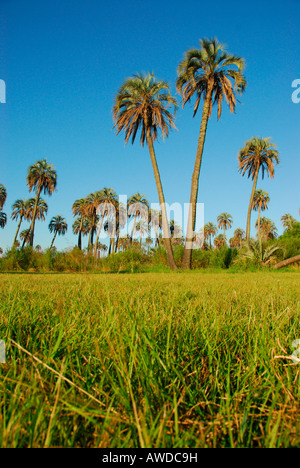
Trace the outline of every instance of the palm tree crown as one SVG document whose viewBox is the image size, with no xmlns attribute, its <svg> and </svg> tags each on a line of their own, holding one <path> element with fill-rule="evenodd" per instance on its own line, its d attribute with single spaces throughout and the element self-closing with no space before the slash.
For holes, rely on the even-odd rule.
<svg viewBox="0 0 300 468">
<path fill-rule="evenodd" d="M 6 188 L 1 184 L 0 185 L 0 210 L 2 209 L 6 200 L 7 196 Z"/>
<path fill-rule="evenodd" d="M 224 236 L 223 234 L 224 240 L 226 239 L 225 235 L 225 231 L 232 226 L 233 222 L 232 216 L 229 214 L 225 212 L 226 213 L 221 213 L 217 218 L 218 226 L 219 228 L 223 228 L 224 232 Z"/>
<path fill-rule="evenodd" d="M 177 91 L 182 95 L 182 101 L 183 107 L 195 95 L 196 99 L 193 116 L 195 116 L 198 110 L 201 97 L 204 101 L 209 93 L 210 98 L 209 111 L 209 117 L 211 114 L 213 105 L 218 105 L 218 119 L 220 118 L 222 110 L 222 102 L 224 98 L 229 106 L 231 112 L 235 112 L 236 100 L 235 93 L 240 94 L 246 89 L 246 80 L 243 74 L 245 66 L 245 61 L 240 57 L 231 54 L 226 51 L 224 46 L 215 38 L 210 40 L 206 39 L 200 40 L 200 49 L 191 49 L 186 52 L 184 58 L 178 67 L 178 78 L 176 84 Z"/>
<path fill-rule="evenodd" d="M 118 135 L 123 129 L 125 132 L 125 144 L 131 139 L 133 144 L 139 128 L 141 132 L 140 144 L 144 145 L 147 135 L 148 130 L 151 135 L 152 143 L 157 137 L 160 128 L 164 140 L 169 133 L 169 129 L 175 127 L 173 114 L 168 110 L 171 105 L 176 111 L 177 105 L 176 99 L 171 96 L 168 84 L 164 81 L 156 81 L 154 75 L 149 73 L 148 75 L 137 75 L 127 79 L 121 87 L 116 97 L 113 109 L 113 116 Z"/>
</svg>

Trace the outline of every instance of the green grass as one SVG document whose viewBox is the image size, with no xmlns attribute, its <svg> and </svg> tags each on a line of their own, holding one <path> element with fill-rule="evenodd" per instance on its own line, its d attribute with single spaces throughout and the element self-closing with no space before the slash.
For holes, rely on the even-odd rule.
<svg viewBox="0 0 300 468">
<path fill-rule="evenodd" d="M 230 447 L 300 447 L 300 366 L 284 359 L 273 359 L 277 355 L 292 354 L 291 342 L 300 337 L 300 314 L 299 273 L 228 273 L 189 273 L 159 273 L 94 275 L 90 274 L 12 275 L 2 273 L 0 296 L 0 338 L 5 340 L 7 347 L 6 364 L 0 364 L 0 447 Z"/>
</svg>

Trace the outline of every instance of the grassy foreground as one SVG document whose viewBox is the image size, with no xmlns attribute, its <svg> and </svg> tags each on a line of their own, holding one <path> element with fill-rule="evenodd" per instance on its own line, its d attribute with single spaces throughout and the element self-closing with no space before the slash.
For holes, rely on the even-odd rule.
<svg viewBox="0 0 300 468">
<path fill-rule="evenodd" d="M 300 365 L 275 356 L 291 355 L 293 340 L 300 338 L 300 298 L 298 273 L 189 273 L 174 273 L 122 275 L 56 274 L 1 274 L 0 279 L 0 338 L 6 341 L 6 364 L 0 364 L 0 447 L 6 447 L 256 447 L 300 447 Z"/>
</svg>

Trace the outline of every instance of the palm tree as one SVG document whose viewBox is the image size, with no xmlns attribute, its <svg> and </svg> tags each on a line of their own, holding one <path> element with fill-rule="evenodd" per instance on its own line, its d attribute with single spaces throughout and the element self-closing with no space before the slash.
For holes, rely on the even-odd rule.
<svg viewBox="0 0 300 468">
<path fill-rule="evenodd" d="M 252 177 L 253 185 L 247 214 L 246 237 L 247 243 L 250 238 L 250 230 L 251 212 L 253 207 L 253 203 L 259 172 L 261 170 L 263 180 L 265 172 L 272 178 L 274 177 L 274 163 L 279 164 L 279 155 L 274 144 L 270 142 L 270 138 L 262 138 L 254 137 L 246 142 L 244 147 L 240 150 L 238 158 L 239 160 L 239 171 L 244 176 L 247 172 L 248 178 Z"/>
<path fill-rule="evenodd" d="M 215 224 L 211 222 L 210 222 L 204 225 L 204 235 L 205 239 L 209 238 L 210 244 L 209 242 L 210 248 L 211 250 L 212 246 L 212 237 L 214 237 L 217 233 L 218 230 Z"/>
<path fill-rule="evenodd" d="M 162 215 L 160 210 L 155 210 L 151 208 L 150 208 L 149 212 L 148 223 L 151 231 L 152 227 L 154 229 L 155 241 L 155 246 L 159 246 L 159 233 L 162 228 Z"/>
<path fill-rule="evenodd" d="M 114 219 L 113 218 L 113 223 L 114 231 L 116 228 L 116 214 L 118 202 L 117 201 L 117 195 L 115 191 L 111 188 L 106 188 L 106 187 L 98 192 L 98 204 L 96 210 L 101 206 L 101 216 L 101 220 L 97 228 L 97 233 L 94 252 L 95 257 L 97 257 L 97 247 L 100 234 L 103 224 L 104 218 L 107 216 L 112 215 Z"/>
<path fill-rule="evenodd" d="M 90 228 L 89 233 L 88 248 L 93 248 L 94 242 L 93 243 L 94 235 L 97 230 L 97 225 L 99 221 L 99 217 L 97 214 L 97 209 L 101 203 L 102 198 L 102 194 L 101 191 L 95 191 L 97 192 L 93 192 L 86 197 L 85 214 L 85 215 L 88 219 L 89 224 Z"/>
<path fill-rule="evenodd" d="M 204 39 L 200 41 L 200 49 L 191 49 L 186 52 L 184 58 L 178 67 L 178 78 L 176 84 L 177 91 L 182 95 L 182 102 L 183 108 L 195 95 L 196 99 L 194 109 L 193 118 L 196 114 L 202 97 L 204 102 L 193 175 L 192 176 L 189 213 L 185 247 L 182 262 L 182 268 L 187 269 L 191 268 L 192 251 L 190 247 L 192 240 L 195 227 L 196 217 L 196 207 L 198 192 L 199 178 L 208 120 L 211 116 L 213 105 L 218 105 L 218 111 L 217 118 L 220 118 L 222 110 L 222 102 L 224 98 L 229 106 L 231 112 L 235 112 L 236 102 L 236 94 L 240 94 L 246 89 L 246 82 L 243 72 L 245 66 L 244 59 L 233 55 L 224 50 L 224 45 L 220 44 L 217 39 Z"/>
<path fill-rule="evenodd" d="M 221 234 L 219 234 L 219 235 L 215 237 L 214 242 L 215 247 L 218 249 L 219 249 L 226 244 L 226 242 L 223 235 Z"/>
<path fill-rule="evenodd" d="M 30 227 L 29 229 L 23 230 L 20 234 L 20 239 L 23 240 L 22 249 L 23 249 L 25 245 L 30 243 Z"/>
<path fill-rule="evenodd" d="M 26 219 L 28 215 L 28 202 L 27 200 L 17 199 L 12 206 L 13 211 L 11 216 L 12 220 L 17 220 L 19 217 L 19 221 L 16 232 L 13 242 L 13 246 L 15 246 L 17 238 L 20 228 L 22 222 L 24 218 Z"/>
<path fill-rule="evenodd" d="M 57 215 L 52 218 L 48 226 L 50 233 L 54 232 L 54 236 L 50 246 L 50 250 L 52 248 L 57 235 L 64 235 L 67 231 L 67 224 L 65 218 L 60 215 Z"/>
<path fill-rule="evenodd" d="M 4 228 L 7 222 L 7 216 L 4 212 L 0 211 L 0 228 Z"/>
<path fill-rule="evenodd" d="M 259 190 L 255 190 L 254 195 L 252 209 L 259 212 L 258 213 L 257 227 L 258 233 L 258 238 L 260 235 L 260 225 L 261 211 L 262 211 L 266 210 L 268 206 L 267 206 L 270 200 L 268 193 L 263 191 L 262 189 L 257 189 Z"/>
<path fill-rule="evenodd" d="M 225 231 L 231 227 L 233 223 L 233 220 L 231 215 L 225 212 L 223 213 L 222 213 L 217 217 L 218 227 L 219 228 L 223 228 L 224 234 L 223 233 L 224 241 L 225 242 L 226 242 L 226 238 Z"/>
<path fill-rule="evenodd" d="M 261 242 L 250 239 L 249 242 L 244 245 L 239 254 L 239 258 L 244 259 L 249 259 L 256 264 L 263 266 L 265 266 L 276 263 L 276 256 L 274 256 L 275 252 L 282 249 L 277 245 L 271 245 L 266 247 L 265 248 Z M 239 261 L 239 259 L 236 260 Z"/>
<path fill-rule="evenodd" d="M 296 219 L 290 214 L 288 213 L 286 214 L 285 214 L 281 217 L 281 221 L 285 231 L 291 229 L 293 229 L 293 224 L 296 223 Z"/>
<path fill-rule="evenodd" d="M 238 248 L 240 248 L 242 243 L 245 238 L 245 231 L 243 229 L 239 228 L 238 228 L 234 231 L 233 236 L 234 241 L 235 239 L 235 246 Z"/>
<path fill-rule="evenodd" d="M 144 195 L 137 192 L 130 197 L 127 204 L 129 217 L 133 217 L 133 224 L 130 237 L 132 243 L 133 236 L 136 230 L 136 222 L 137 218 L 140 218 L 144 220 L 144 221 L 149 218 L 149 211 L 148 213 L 149 205 L 148 201 Z"/>
<path fill-rule="evenodd" d="M 88 220 L 85 216 L 81 216 L 77 218 L 76 218 L 72 226 L 73 233 L 78 236 L 78 241 L 77 246 L 81 251 L 82 247 L 82 236 L 85 236 L 89 231 L 89 225 Z"/>
<path fill-rule="evenodd" d="M 6 188 L 1 184 L 0 185 L 0 209 L 1 211 L 5 203 L 7 196 Z"/>
<path fill-rule="evenodd" d="M 277 229 L 274 222 L 268 218 L 264 217 L 262 217 L 260 221 L 260 230 L 259 237 L 266 241 L 270 239 L 275 239 L 277 236 Z M 258 222 L 256 222 L 256 226 L 258 229 Z"/>
<path fill-rule="evenodd" d="M 157 138 L 159 129 L 164 139 L 169 133 L 170 128 L 175 128 L 174 117 L 169 109 L 171 105 L 175 111 L 177 107 L 177 103 L 175 98 L 171 96 L 169 86 L 165 81 L 157 81 L 152 73 L 147 75 L 138 75 L 127 79 L 118 91 L 113 109 L 113 116 L 118 135 L 123 129 L 125 133 L 125 144 L 131 139 L 133 144 L 138 131 L 141 128 L 141 136 L 140 141 L 143 146 L 146 140 L 148 147 L 156 184 L 162 215 L 162 222 L 164 242 L 169 266 L 173 270 L 177 269 L 174 259 L 171 243 L 163 189 L 154 149 L 154 142 Z"/>
<path fill-rule="evenodd" d="M 74 234 L 78 234 L 78 247 L 81 251 L 82 247 L 82 236 L 84 229 L 84 225 L 86 228 L 86 218 L 85 213 L 87 202 L 86 198 L 76 199 L 72 206 L 72 211 L 74 216 L 80 216 L 75 221 L 73 225 L 73 230 Z M 75 228 L 74 230 L 74 226 L 75 224 Z"/>
<path fill-rule="evenodd" d="M 35 204 L 33 209 L 32 220 L 30 228 L 30 245 L 33 246 L 34 236 L 34 230 L 38 206 L 39 201 L 41 193 L 48 194 L 50 197 L 54 191 L 56 187 L 57 181 L 57 175 L 54 169 L 52 164 L 48 164 L 46 159 L 37 162 L 29 167 L 27 178 L 27 183 L 29 187 L 29 191 L 35 191 L 36 193 Z"/>
</svg>

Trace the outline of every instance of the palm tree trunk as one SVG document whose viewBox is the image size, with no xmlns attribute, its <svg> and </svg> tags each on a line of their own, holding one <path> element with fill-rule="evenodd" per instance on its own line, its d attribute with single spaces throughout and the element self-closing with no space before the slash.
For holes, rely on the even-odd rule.
<svg viewBox="0 0 300 468">
<path fill-rule="evenodd" d="M 293 263 L 300 262 L 300 255 L 297 255 L 295 256 L 280 262 L 274 265 L 273 268 L 276 269 L 281 268 L 288 265 Z"/>
<path fill-rule="evenodd" d="M 254 195 L 256 188 L 259 171 L 259 167 L 258 165 L 254 178 L 253 185 L 251 194 L 250 199 L 247 216 L 246 235 L 246 241 L 249 242 L 250 236 L 250 230 L 251 214 L 253 206 Z"/>
<path fill-rule="evenodd" d="M 223 227 L 224 233 L 224 242 L 226 242 L 226 235 L 225 230 L 226 232 L 226 227 L 225 222 Z"/>
<path fill-rule="evenodd" d="M 257 226 L 257 230 L 258 240 L 261 241 L 260 225 L 261 213 L 261 208 L 262 204 L 260 201 L 258 208 L 258 215 Z"/>
<path fill-rule="evenodd" d="M 102 228 L 103 222 L 106 212 L 106 201 L 105 203 L 104 210 L 102 215 L 100 224 L 98 228 L 97 229 L 97 234 L 95 244 L 94 254 L 96 258 L 97 256 L 97 247 L 100 234 Z"/>
<path fill-rule="evenodd" d="M 30 228 L 30 240 L 29 244 L 32 248 L 33 247 L 34 235 L 35 222 L 37 210 L 38 203 L 40 198 L 40 195 L 42 187 L 40 186 L 39 186 L 37 194 L 34 208 L 33 212 L 32 221 Z"/>
<path fill-rule="evenodd" d="M 195 227 L 196 217 L 196 206 L 198 194 L 199 177 L 200 173 L 203 152 L 210 109 L 211 104 L 213 84 L 211 84 L 207 91 L 206 99 L 204 103 L 199 136 L 194 171 L 192 177 L 188 221 L 186 238 L 183 256 L 181 265 L 182 269 L 191 269 L 193 235 Z"/>
<path fill-rule="evenodd" d="M 168 264 L 171 270 L 176 270 L 177 268 L 174 258 L 172 247 L 171 245 L 169 228 L 166 211 L 164 195 L 162 185 L 155 154 L 153 143 L 151 135 L 150 129 L 147 129 L 147 141 L 154 174 L 157 189 L 162 216 L 162 223 L 163 237 L 164 243 L 166 250 Z"/>
<path fill-rule="evenodd" d="M 53 246 L 57 233 L 57 232 L 56 230 L 51 244 L 50 249 L 50 251 Z"/>
<path fill-rule="evenodd" d="M 19 221 L 15 236 L 14 238 L 12 247 L 14 247 L 17 239 L 20 228 L 22 221 L 23 217 L 21 216 Z"/>
</svg>

